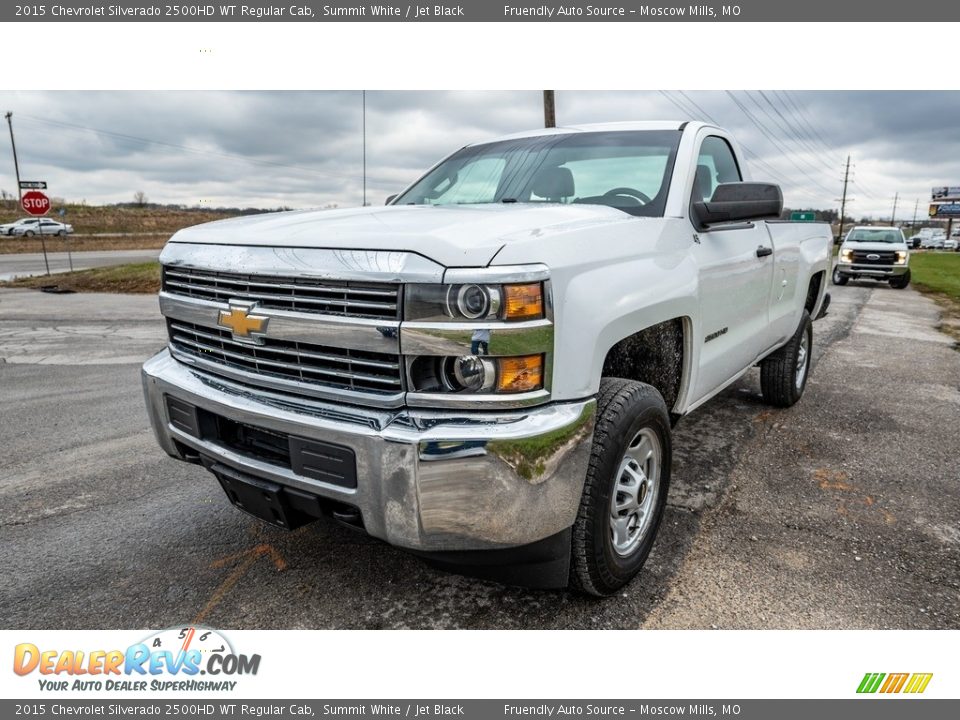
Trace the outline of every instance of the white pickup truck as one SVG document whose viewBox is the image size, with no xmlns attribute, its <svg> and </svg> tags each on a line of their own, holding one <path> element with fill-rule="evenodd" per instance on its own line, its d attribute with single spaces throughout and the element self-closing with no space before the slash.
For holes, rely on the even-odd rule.
<svg viewBox="0 0 960 720">
<path fill-rule="evenodd" d="M 611 594 L 635 577 L 652 549 L 671 481 L 671 426 L 759 363 L 763 398 L 783 408 L 802 397 L 811 364 L 811 320 L 827 309 L 832 237 L 828 225 L 778 222 L 783 201 L 778 186 L 750 181 L 735 141 L 721 128 L 694 122 L 637 122 L 540 130 L 467 146 L 444 159 L 384 207 L 268 214 L 201 225 L 178 232 L 163 249 L 160 306 L 168 324 L 169 345 L 142 368 L 147 405 L 159 443 L 170 456 L 211 469 L 236 507 L 288 530 L 327 515 L 450 569 L 533 587 L 572 586 L 593 595 Z"/>
</svg>

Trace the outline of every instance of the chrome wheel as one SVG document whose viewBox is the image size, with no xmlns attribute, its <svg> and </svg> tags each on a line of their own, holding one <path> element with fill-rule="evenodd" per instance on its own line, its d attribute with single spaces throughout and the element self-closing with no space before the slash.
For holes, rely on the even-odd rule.
<svg viewBox="0 0 960 720">
<path fill-rule="evenodd" d="M 808 336 L 805 331 L 801 336 L 800 342 L 797 354 L 796 370 L 795 375 L 795 386 L 798 391 L 803 387 L 807 367 L 808 353 L 809 347 Z"/>
<path fill-rule="evenodd" d="M 624 557 L 633 553 L 642 542 L 653 520 L 659 489 L 662 450 L 660 442 L 656 434 L 648 428 L 643 428 L 632 439 L 621 461 L 610 505 L 610 530 L 613 548 L 617 555 Z"/>
</svg>

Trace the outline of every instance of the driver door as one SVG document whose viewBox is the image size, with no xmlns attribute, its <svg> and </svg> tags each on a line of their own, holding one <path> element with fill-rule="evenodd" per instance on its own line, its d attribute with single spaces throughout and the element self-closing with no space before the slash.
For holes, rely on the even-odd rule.
<svg viewBox="0 0 960 720">
<path fill-rule="evenodd" d="M 694 395 L 698 400 L 711 394 L 752 364 L 764 349 L 773 266 L 772 245 L 765 224 L 761 222 L 738 222 L 713 226 L 707 231 L 693 230 L 698 241 L 693 244 L 693 254 L 698 264 L 701 328 L 700 370 Z M 736 157 L 727 140 L 717 135 L 706 135 L 701 141 L 694 177 L 691 202 L 709 199 L 719 183 L 743 181 Z"/>
</svg>

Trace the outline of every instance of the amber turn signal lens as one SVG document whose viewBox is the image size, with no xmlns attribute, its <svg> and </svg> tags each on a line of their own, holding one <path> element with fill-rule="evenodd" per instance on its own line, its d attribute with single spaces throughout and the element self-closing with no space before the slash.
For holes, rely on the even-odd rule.
<svg viewBox="0 0 960 720">
<path fill-rule="evenodd" d="M 543 371 L 544 355 L 537 354 L 517 357 L 498 358 L 499 369 L 497 383 L 497 392 L 523 392 L 536 390 L 541 388 L 543 384 Z"/>
<path fill-rule="evenodd" d="M 504 319 L 511 320 L 522 320 L 542 318 L 544 314 L 542 283 L 537 283 L 529 284 L 507 285 L 503 287 L 505 299 Z"/>
</svg>

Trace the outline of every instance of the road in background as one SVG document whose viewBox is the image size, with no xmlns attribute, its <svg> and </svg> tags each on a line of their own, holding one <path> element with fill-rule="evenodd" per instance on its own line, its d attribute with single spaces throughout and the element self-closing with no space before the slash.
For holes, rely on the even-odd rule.
<svg viewBox="0 0 960 720">
<path fill-rule="evenodd" d="M 833 291 L 830 315 L 815 324 L 815 366 L 803 401 L 789 410 L 775 410 L 761 404 L 756 370 L 677 425 L 672 486 L 664 523 L 650 560 L 638 579 L 617 596 L 600 602 L 565 592 L 531 592 L 435 571 L 407 554 L 333 523 L 317 522 L 291 533 L 263 525 L 230 506 L 213 477 L 201 469 L 168 459 L 159 450 L 148 427 L 139 384 L 139 362 L 164 345 L 163 326 L 154 297 L 85 295 L 53 296 L 30 291 L 0 291 L 0 419 L 4 449 L 0 459 L 0 573 L 11 580 L 0 589 L 0 611 L 10 628 L 72 628 L 165 627 L 189 621 L 236 628 L 960 628 L 960 490 L 955 420 L 960 414 L 960 354 L 937 329 L 935 305 L 913 291 L 853 283 Z"/>
<path fill-rule="evenodd" d="M 138 250 L 90 251 L 72 253 L 74 270 L 111 266 L 132 263 L 148 262 L 157 259 L 160 249 Z M 22 254 L 0 254 L 0 281 L 6 281 L 19 277 L 42 275 L 46 272 L 43 253 L 24 253 Z M 47 254 L 51 273 L 70 271 L 68 252 L 51 252 Z"/>
</svg>

